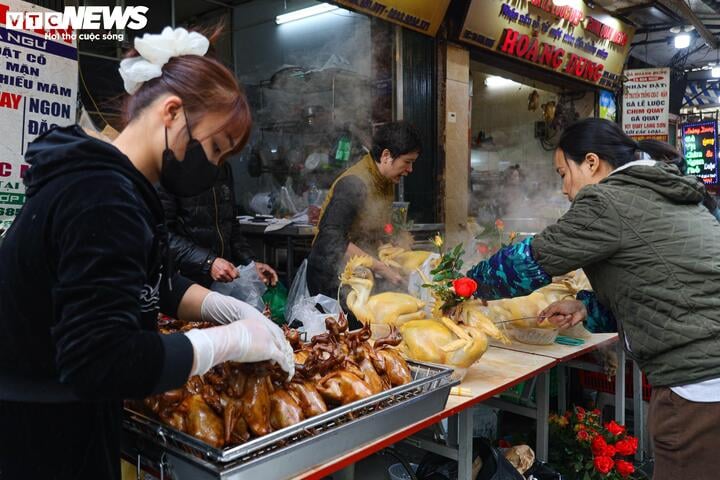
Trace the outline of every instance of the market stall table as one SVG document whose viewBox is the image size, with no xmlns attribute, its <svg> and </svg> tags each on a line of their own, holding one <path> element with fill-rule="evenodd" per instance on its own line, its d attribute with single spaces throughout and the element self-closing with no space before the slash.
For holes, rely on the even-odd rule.
<svg viewBox="0 0 720 480">
<path fill-rule="evenodd" d="M 419 422 L 410 425 L 391 434 L 361 446 L 316 468 L 300 474 L 295 478 L 312 479 L 319 479 L 350 465 L 382 449 L 407 438 L 447 417 L 454 417 L 449 419 L 448 446 L 413 439 L 413 443 L 425 449 L 435 451 L 458 461 L 458 478 L 469 478 L 472 470 L 472 406 L 485 401 L 528 379 L 539 376 L 539 384 L 547 383 L 547 372 L 556 364 L 556 360 L 550 357 L 525 353 L 491 346 L 479 361 L 469 368 L 459 387 L 466 390 L 468 396 L 450 395 L 444 410 Z M 537 417 L 538 425 L 542 423 L 547 424 L 548 405 L 539 403 Z"/>
<path fill-rule="evenodd" d="M 491 344 L 498 348 L 547 357 L 555 360 L 558 373 L 558 410 L 562 412 L 566 409 L 566 368 L 573 368 L 589 370 L 598 370 L 598 366 L 584 362 L 574 361 L 579 357 L 603 347 L 615 345 L 618 358 L 618 365 L 625 365 L 625 352 L 622 345 L 618 340 L 618 333 L 599 333 L 593 334 L 581 345 L 573 346 L 554 343 L 550 345 L 533 345 L 514 342 L 508 345 L 502 344 L 493 340 Z M 615 420 L 621 424 L 625 424 L 625 368 L 618 368 L 615 380 L 616 385 L 615 396 Z M 509 405 L 498 400 L 492 400 L 487 404 L 525 415 L 524 407 Z M 537 445 L 537 454 L 539 459 L 543 460 L 547 459 L 547 435 L 544 435 L 543 443 Z M 542 397 L 549 397 L 549 388 L 537 386 L 536 397 L 540 403 Z"/>
<path fill-rule="evenodd" d="M 249 240 L 256 244 L 259 242 L 262 246 L 263 251 L 262 256 L 263 262 L 273 266 L 277 266 L 276 251 L 282 249 L 286 250 L 285 272 L 288 283 L 291 283 L 295 273 L 295 264 L 296 252 L 306 253 L 310 250 L 315 233 L 314 226 L 309 224 L 291 223 L 282 220 L 264 221 L 260 222 L 244 219 L 248 217 L 238 217 L 241 232 Z M 411 233 L 419 239 L 444 232 L 444 224 L 414 224 L 410 229 Z"/>
</svg>

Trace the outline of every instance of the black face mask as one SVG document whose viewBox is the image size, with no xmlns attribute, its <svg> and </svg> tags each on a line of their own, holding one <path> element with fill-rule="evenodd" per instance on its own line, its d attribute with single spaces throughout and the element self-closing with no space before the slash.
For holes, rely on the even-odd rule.
<svg viewBox="0 0 720 480">
<path fill-rule="evenodd" d="M 186 120 L 186 126 L 190 140 L 186 146 L 184 159 L 180 162 L 168 145 L 167 128 L 165 128 L 165 137 L 166 147 L 163 153 L 163 161 L 160 176 L 160 184 L 171 194 L 181 197 L 192 197 L 200 194 L 209 189 L 214 185 L 219 173 L 219 168 L 209 161 L 201 144 L 192 137 L 187 116 L 183 109 Z"/>
</svg>

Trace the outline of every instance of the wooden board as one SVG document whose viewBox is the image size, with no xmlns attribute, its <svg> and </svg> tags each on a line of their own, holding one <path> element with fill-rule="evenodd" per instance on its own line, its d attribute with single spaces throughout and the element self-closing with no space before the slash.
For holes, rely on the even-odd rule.
<svg viewBox="0 0 720 480">
<path fill-rule="evenodd" d="M 456 408 L 463 409 L 502 392 L 513 386 L 534 376 L 545 370 L 549 369 L 557 363 L 554 358 L 491 346 L 481 359 L 469 368 L 460 385 L 462 389 L 470 390 L 472 397 L 451 395 L 445 408 Z"/>
<path fill-rule="evenodd" d="M 513 340 L 512 344 L 506 345 L 491 339 L 491 345 L 497 348 L 544 356 L 556 359 L 560 361 L 566 361 L 592 351 L 600 347 L 612 345 L 618 341 L 618 333 L 601 333 L 599 334 L 592 334 L 590 338 L 586 339 L 584 345 L 576 346 L 561 345 L 556 343 L 549 345 L 533 345 L 521 343 Z"/>
</svg>

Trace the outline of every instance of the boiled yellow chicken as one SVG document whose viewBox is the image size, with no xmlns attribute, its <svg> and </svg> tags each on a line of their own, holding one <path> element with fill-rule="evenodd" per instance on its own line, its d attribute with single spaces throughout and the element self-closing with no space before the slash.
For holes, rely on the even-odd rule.
<svg viewBox="0 0 720 480">
<path fill-rule="evenodd" d="M 374 279 L 371 271 L 372 259 L 366 256 L 352 257 L 348 262 L 340 278 L 342 285 L 347 285 L 352 289 L 347 298 L 347 305 L 359 321 L 364 324 L 389 325 L 398 327 L 408 321 L 422 319 L 426 316 L 422 309 L 426 306 L 424 302 L 408 294 L 393 292 L 386 292 L 375 295 L 371 295 L 374 284 Z"/>
<path fill-rule="evenodd" d="M 342 284 L 350 286 L 353 290 L 348 296 L 347 301 L 348 306 L 360 321 L 374 328 L 378 325 L 384 324 L 398 327 L 402 335 L 401 352 L 410 359 L 444 364 L 462 368 L 467 368 L 480 358 L 488 348 L 488 336 L 509 343 L 508 339 L 495 325 L 483 308 L 482 302 L 474 300 L 467 301 L 457 308 L 453 319 L 438 314 L 437 319 L 425 319 L 425 314 L 421 309 L 425 304 L 410 295 L 391 292 L 370 296 L 374 284 L 372 274 L 369 268 L 372 264 L 370 257 L 355 257 L 349 261 L 341 278 Z"/>
<path fill-rule="evenodd" d="M 444 316 L 441 321 L 431 320 L 418 320 L 407 322 L 399 328 L 403 338 L 400 348 L 407 357 L 415 360 L 450 365 L 463 368 L 467 368 L 480 358 L 488 348 L 488 340 L 486 335 L 478 328 L 465 325 L 458 325 L 448 318 Z"/>
<path fill-rule="evenodd" d="M 401 247 L 388 244 L 381 246 L 378 250 L 379 259 L 388 266 L 402 270 L 403 274 L 408 275 L 420 267 L 432 253 L 428 251 L 417 251 L 407 250 Z"/>
</svg>

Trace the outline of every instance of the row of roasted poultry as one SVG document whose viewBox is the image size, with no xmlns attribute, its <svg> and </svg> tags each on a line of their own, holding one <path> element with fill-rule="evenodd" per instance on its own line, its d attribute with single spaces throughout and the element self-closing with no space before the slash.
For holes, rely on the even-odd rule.
<svg viewBox="0 0 720 480">
<path fill-rule="evenodd" d="M 286 374 L 277 367 L 266 362 L 253 364 L 226 362 L 215 367 L 203 376 L 194 376 L 181 388 L 153 396 L 130 405 L 151 415 L 175 429 L 193 436 L 216 448 L 234 445 L 298 423 L 303 420 L 323 413 L 334 407 L 362 399 L 412 380 L 411 370 L 396 348 L 401 341 L 396 332 L 371 344 L 369 326 L 353 332 L 348 332 L 347 320 L 342 315 L 338 318 L 327 317 L 327 333 L 313 337 L 310 342 L 302 342 L 297 331 L 285 328 L 286 337 L 293 347 L 297 372 L 291 381 L 286 382 Z M 164 333 L 209 327 L 210 324 L 181 322 L 174 320 L 159 329 Z"/>
</svg>

